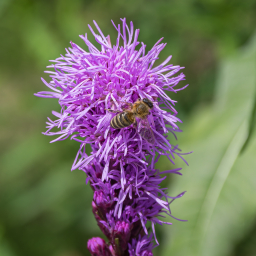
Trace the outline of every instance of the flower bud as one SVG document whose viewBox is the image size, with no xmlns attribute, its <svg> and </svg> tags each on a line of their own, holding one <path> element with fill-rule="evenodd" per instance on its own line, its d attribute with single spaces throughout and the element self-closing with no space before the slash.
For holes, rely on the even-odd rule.
<svg viewBox="0 0 256 256">
<path fill-rule="evenodd" d="M 131 232 L 131 227 L 130 223 L 128 223 L 124 221 L 117 221 L 114 228 L 113 233 L 113 240 L 114 238 L 116 242 L 118 238 L 118 246 L 116 243 L 116 246 L 120 247 L 116 249 L 119 249 L 116 251 L 122 251 L 122 252 L 126 250 L 128 245 L 128 242 L 130 238 Z"/>
<path fill-rule="evenodd" d="M 101 190 L 97 191 L 95 191 L 94 194 L 93 199 L 99 210 L 101 215 L 105 216 L 107 212 L 108 212 L 112 205 L 113 201 L 111 200 L 110 200 L 109 196 L 106 196 L 104 192 Z"/>
<path fill-rule="evenodd" d="M 106 226 L 108 225 L 104 225 L 102 222 L 106 223 L 105 222 L 106 216 L 102 215 L 102 214 L 99 210 L 97 206 L 94 202 L 93 200 L 92 202 L 92 210 L 98 225 L 105 236 L 109 239 L 111 238 L 110 233 L 111 233 L 109 229 Z"/>
<path fill-rule="evenodd" d="M 98 237 L 96 237 L 89 240 L 88 239 L 87 247 L 90 252 L 92 256 L 111 256 L 111 253 L 108 247 L 103 239 Z"/>
</svg>

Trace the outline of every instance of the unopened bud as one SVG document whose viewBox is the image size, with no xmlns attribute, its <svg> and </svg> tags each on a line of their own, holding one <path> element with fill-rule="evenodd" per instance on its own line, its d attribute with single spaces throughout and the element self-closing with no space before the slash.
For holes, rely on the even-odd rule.
<svg viewBox="0 0 256 256">
<path fill-rule="evenodd" d="M 89 240 L 88 239 L 87 247 L 90 252 L 92 256 L 111 256 L 111 253 L 108 247 L 103 239 L 98 237 L 96 237 Z"/>
<path fill-rule="evenodd" d="M 120 247 L 119 250 L 119 251 L 123 251 L 122 252 L 126 250 L 128 246 L 128 242 L 130 238 L 131 232 L 131 227 L 130 223 L 123 221 L 117 221 L 117 222 L 115 225 L 114 232 L 113 230 L 114 239 L 118 238 L 119 242 L 118 246 Z"/>
<path fill-rule="evenodd" d="M 95 191 L 94 194 L 93 199 L 95 203 L 102 213 L 105 214 L 107 213 L 109 208 L 112 206 L 113 202 L 108 196 L 106 196 L 104 192 L 100 190 L 99 191 Z"/>
</svg>

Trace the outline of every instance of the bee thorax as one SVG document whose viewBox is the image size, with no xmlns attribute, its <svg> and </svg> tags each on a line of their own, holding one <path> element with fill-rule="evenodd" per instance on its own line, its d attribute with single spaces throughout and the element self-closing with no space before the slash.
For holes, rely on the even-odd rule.
<svg viewBox="0 0 256 256">
<path fill-rule="evenodd" d="M 144 118 L 149 114 L 149 110 L 148 106 L 142 103 L 140 105 L 139 103 L 136 109 L 136 116 L 138 116 L 140 118 Z"/>
</svg>

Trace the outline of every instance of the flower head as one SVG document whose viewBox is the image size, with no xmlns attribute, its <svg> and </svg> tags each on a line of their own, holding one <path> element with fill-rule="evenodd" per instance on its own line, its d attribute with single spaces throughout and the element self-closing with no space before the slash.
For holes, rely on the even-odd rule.
<svg viewBox="0 0 256 256">
<path fill-rule="evenodd" d="M 110 241 L 112 250 L 118 255 L 128 249 L 128 243 L 132 241 L 132 247 L 129 247 L 130 256 L 135 249 L 136 255 L 147 256 L 152 255 L 150 249 L 141 250 L 151 237 L 143 238 L 138 234 L 148 234 L 147 221 L 151 222 L 154 235 L 155 231 L 154 225 L 165 223 L 159 220 L 160 213 L 165 213 L 171 216 L 170 202 L 184 194 L 173 197 L 168 196 L 160 186 L 161 181 L 166 178 L 160 174 L 167 173 L 173 173 L 180 174 L 180 168 L 159 173 L 154 167 L 160 156 L 164 155 L 174 164 L 175 156 L 181 157 L 185 162 L 179 147 L 168 140 L 168 133 L 172 133 L 176 139 L 175 133 L 181 131 L 178 126 L 177 112 L 174 107 L 176 102 L 168 97 L 165 91 L 176 92 L 185 88 L 176 88 L 177 84 L 185 77 L 183 73 L 178 73 L 183 67 L 168 64 L 171 56 L 158 66 L 153 66 L 159 54 L 166 44 L 161 43 L 161 38 L 146 54 L 146 44 L 138 42 L 139 29 L 134 30 L 133 23 L 128 26 L 124 18 L 121 25 L 117 26 L 112 22 L 118 34 L 114 45 L 109 36 L 105 36 L 94 20 L 98 34 L 88 25 L 101 49 L 96 48 L 87 38 L 87 34 L 81 36 L 88 48 L 89 52 L 71 42 L 71 47 L 66 50 L 66 55 L 53 60 L 54 64 L 48 67 L 55 71 L 49 71 L 51 79 L 49 83 L 42 79 L 46 86 L 50 88 L 52 92 L 40 92 L 35 95 L 42 97 L 57 98 L 61 107 L 61 112 L 52 111 L 56 119 L 48 121 L 46 135 L 59 135 L 52 142 L 69 138 L 80 142 L 80 147 L 71 170 L 78 169 L 83 170 L 88 175 L 87 179 L 94 191 L 93 204 L 93 212 L 100 228 Z M 135 102 L 150 101 L 150 110 L 144 118 L 135 118 L 132 124 L 120 129 L 115 129 L 110 125 L 111 121 L 118 113 L 131 112 Z M 92 151 L 88 156 L 85 151 L 86 144 L 90 144 Z M 57 132 L 52 129 L 57 128 Z"/>
</svg>

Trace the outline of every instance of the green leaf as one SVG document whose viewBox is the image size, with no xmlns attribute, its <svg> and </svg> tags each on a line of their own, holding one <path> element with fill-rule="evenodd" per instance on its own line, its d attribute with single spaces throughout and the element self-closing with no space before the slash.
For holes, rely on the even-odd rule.
<svg viewBox="0 0 256 256">
<path fill-rule="evenodd" d="M 175 177 L 169 194 L 175 194 L 184 190 L 188 191 L 183 198 L 174 203 L 172 208 L 174 215 L 188 220 L 188 222 L 175 222 L 172 228 L 165 228 L 165 242 L 162 246 L 162 255 L 181 256 L 185 255 L 194 256 L 222 256 L 231 255 L 234 244 L 244 236 L 253 222 L 256 214 L 256 202 L 255 198 L 256 178 L 255 172 L 256 160 L 256 135 L 253 131 L 254 126 L 256 77 L 256 37 L 254 37 L 250 44 L 241 50 L 233 57 L 223 61 L 221 65 L 215 100 L 211 106 L 203 107 L 195 112 L 186 126 L 180 141 L 180 147 L 186 151 L 195 151 L 185 159 L 190 163 L 189 167 L 184 166 L 183 177 Z"/>
<path fill-rule="evenodd" d="M 0 255 L 7 256 L 14 256 L 16 255 L 11 249 L 7 243 L 5 243 L 1 242 L 0 245 Z"/>
</svg>

